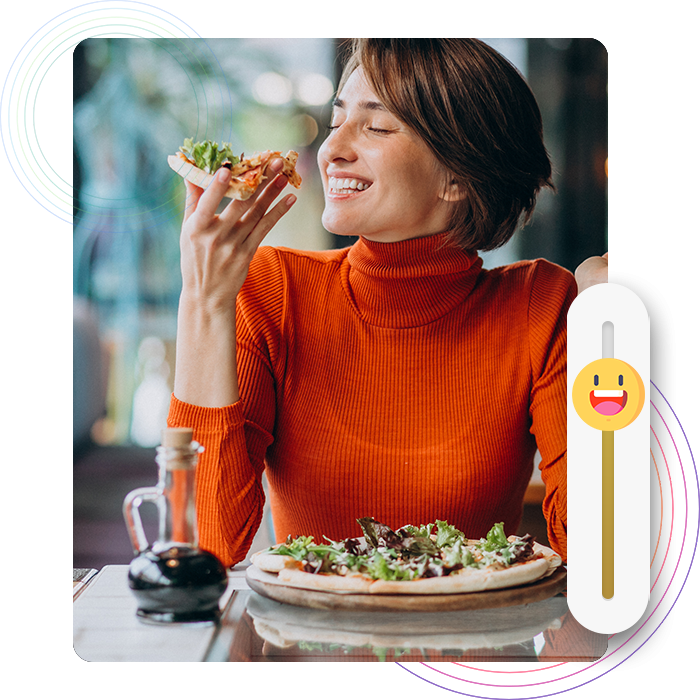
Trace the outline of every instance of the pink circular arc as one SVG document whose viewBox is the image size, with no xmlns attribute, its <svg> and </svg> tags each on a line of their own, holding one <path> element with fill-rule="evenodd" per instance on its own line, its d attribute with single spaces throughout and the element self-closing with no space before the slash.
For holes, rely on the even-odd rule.
<svg viewBox="0 0 700 700">
<path fill-rule="evenodd" d="M 450 662 L 434 663 L 411 663 L 417 668 L 454 685 L 494 692 L 525 692 L 555 687 L 579 679 L 578 673 L 565 676 L 539 676 L 539 663 Z M 635 632 L 621 645 L 585 668 L 579 673 L 584 673 L 622 648 L 636 636 L 652 617 L 665 597 L 676 575 L 680 575 L 689 550 L 692 525 L 693 501 L 690 474 L 682 445 L 676 443 L 665 419 L 652 401 L 652 406 L 661 419 L 675 447 L 676 455 L 679 459 L 680 475 L 679 503 L 681 516 L 680 521 L 681 545 L 674 575 L 670 577 L 667 587 L 654 609 Z M 661 451 L 669 481 L 671 498 L 671 519 L 670 532 L 673 532 L 675 507 L 670 466 L 654 428 L 649 427 Z M 668 558 L 671 543 L 669 539 L 659 572 L 651 588 L 653 592 Z M 659 491 L 663 502 L 663 487 L 659 473 Z M 637 648 L 641 648 L 652 636 L 653 632 Z M 615 669 L 635 652 L 616 664 Z M 659 523 L 660 531 L 664 520 Z"/>
</svg>

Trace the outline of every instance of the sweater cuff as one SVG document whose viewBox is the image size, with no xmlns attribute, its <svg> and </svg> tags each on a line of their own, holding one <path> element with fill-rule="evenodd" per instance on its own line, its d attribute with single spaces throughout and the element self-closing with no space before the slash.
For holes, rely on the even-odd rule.
<svg viewBox="0 0 700 700">
<path fill-rule="evenodd" d="M 172 393 L 167 423 L 169 427 L 186 427 L 201 432 L 207 432 L 227 430 L 243 426 L 245 422 L 242 400 L 224 407 L 205 407 L 189 404 L 181 401 Z"/>
</svg>

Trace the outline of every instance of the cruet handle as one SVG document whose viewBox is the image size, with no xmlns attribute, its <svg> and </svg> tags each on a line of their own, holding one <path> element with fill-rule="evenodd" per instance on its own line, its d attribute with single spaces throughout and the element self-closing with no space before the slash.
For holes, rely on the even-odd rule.
<svg viewBox="0 0 700 700">
<path fill-rule="evenodd" d="M 123 505 L 123 513 L 133 549 L 135 554 L 139 554 L 149 548 L 149 544 L 145 534 L 139 512 L 139 508 L 144 501 L 157 503 L 162 495 L 162 490 L 153 487 L 137 488 L 126 495 Z"/>
</svg>

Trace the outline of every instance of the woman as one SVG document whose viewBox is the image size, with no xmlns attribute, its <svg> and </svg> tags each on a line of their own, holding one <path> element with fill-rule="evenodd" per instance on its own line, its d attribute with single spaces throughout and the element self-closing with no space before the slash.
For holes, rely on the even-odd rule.
<svg viewBox="0 0 700 700">
<path fill-rule="evenodd" d="M 197 475 L 200 543 L 230 565 L 243 560 L 261 521 L 264 499 L 261 477 L 266 469 L 277 540 L 302 534 L 337 539 L 358 535 L 357 517 L 371 516 L 394 527 L 446 519 L 472 537 L 483 537 L 494 522 L 504 520 L 506 532 L 516 532 L 537 447 L 546 494 L 543 506 L 551 545 L 566 557 L 566 314 L 577 288 L 569 272 L 540 259 L 485 272 L 476 251 L 502 246 L 533 210 L 538 190 L 552 184 L 537 105 L 524 80 L 502 56 L 476 39 L 370 39 L 357 41 L 340 83 L 329 135 L 318 155 L 326 202 L 322 223 L 331 233 L 360 236 L 351 248 L 320 253 L 258 247 L 266 234 L 295 202 L 291 195 L 272 205 L 287 181 L 275 176 L 253 201 L 232 201 L 218 217 L 215 213 L 229 181 L 225 168 L 205 193 L 187 183 L 189 200 L 181 238 L 183 285 L 178 321 L 176 376 L 169 424 L 195 427 L 195 438 L 205 446 Z"/>
</svg>

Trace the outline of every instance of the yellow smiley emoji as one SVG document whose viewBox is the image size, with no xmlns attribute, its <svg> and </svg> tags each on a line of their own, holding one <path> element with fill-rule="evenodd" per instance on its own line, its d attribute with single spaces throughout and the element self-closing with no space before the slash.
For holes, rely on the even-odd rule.
<svg viewBox="0 0 700 700">
<path fill-rule="evenodd" d="M 594 361 L 585 366 L 575 379 L 572 390 L 572 402 L 579 417 L 589 426 L 602 431 L 612 431 L 621 429 L 632 423 L 640 413 L 644 403 L 645 393 L 643 382 L 636 370 L 624 361 L 613 358 L 602 358 Z"/>
</svg>

